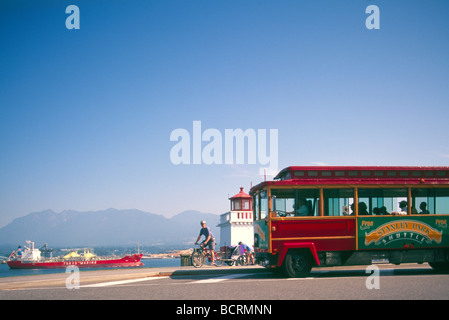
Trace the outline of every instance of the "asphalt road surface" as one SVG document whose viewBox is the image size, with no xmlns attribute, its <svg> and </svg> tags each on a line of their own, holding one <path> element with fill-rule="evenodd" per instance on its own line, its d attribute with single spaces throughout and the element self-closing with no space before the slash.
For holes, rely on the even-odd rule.
<svg viewBox="0 0 449 320">
<path fill-rule="evenodd" d="M 229 300 L 247 301 L 323 299 L 342 300 L 374 299 L 389 300 L 445 300 L 449 299 L 449 274 L 435 272 L 427 265 L 410 264 L 397 266 L 386 264 L 368 272 L 365 266 L 351 267 L 321 268 L 313 269 L 309 277 L 295 279 L 285 278 L 261 268 L 244 267 L 239 269 L 232 269 L 212 268 L 189 272 L 175 272 L 153 276 L 136 274 L 132 277 L 122 277 L 110 278 L 99 277 L 83 283 L 81 272 L 81 280 L 78 285 L 74 280 L 63 284 L 56 282 L 51 283 L 43 280 L 35 281 L 33 285 L 8 286 L 5 279 L 0 279 L 0 300 L 109 300 L 175 300 L 184 301 Z M 190 310 L 180 310 L 180 312 L 187 312 Z"/>
</svg>

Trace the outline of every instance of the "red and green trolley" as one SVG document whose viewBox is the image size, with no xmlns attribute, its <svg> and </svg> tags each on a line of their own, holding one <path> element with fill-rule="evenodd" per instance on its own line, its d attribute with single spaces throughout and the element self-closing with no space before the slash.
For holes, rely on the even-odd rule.
<svg viewBox="0 0 449 320">
<path fill-rule="evenodd" d="M 255 252 L 257 261 L 264 264 L 269 268 L 282 268 L 286 275 L 292 277 L 306 276 L 314 266 L 368 265 L 380 261 L 387 261 L 394 264 L 407 263 L 429 263 L 434 269 L 449 269 L 449 167 L 440 167 L 342 166 L 336 167 L 322 166 L 318 167 L 292 166 L 280 171 L 273 181 L 265 181 L 253 187 L 249 192 L 253 199 Z"/>
</svg>

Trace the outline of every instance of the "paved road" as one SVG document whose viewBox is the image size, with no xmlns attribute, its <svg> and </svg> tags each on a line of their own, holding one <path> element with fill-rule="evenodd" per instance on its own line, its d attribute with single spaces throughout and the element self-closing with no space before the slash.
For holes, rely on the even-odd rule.
<svg viewBox="0 0 449 320">
<path fill-rule="evenodd" d="M 67 274 L 9 278 L 0 279 L 0 299 L 70 299 L 93 300 L 99 299 L 166 300 L 274 300 L 325 299 L 374 299 L 397 300 L 432 299 L 449 299 L 449 275 L 434 272 L 428 265 L 409 264 L 397 266 L 387 264 L 379 266 L 379 277 L 375 278 L 372 273 L 366 273 L 365 267 L 314 268 L 309 278 L 287 279 L 271 273 L 260 267 L 239 267 L 205 268 L 201 269 L 183 268 L 142 269 L 81 272 L 79 288 L 69 290 L 66 285 Z M 71 287 L 74 282 L 68 282 Z"/>
</svg>

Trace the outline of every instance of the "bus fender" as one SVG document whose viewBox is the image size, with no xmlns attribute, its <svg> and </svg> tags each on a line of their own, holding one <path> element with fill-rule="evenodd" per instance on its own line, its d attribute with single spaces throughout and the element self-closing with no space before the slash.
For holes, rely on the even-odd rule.
<svg viewBox="0 0 449 320">
<path fill-rule="evenodd" d="M 283 244 L 281 250 L 279 254 L 279 257 L 277 265 L 279 267 L 281 267 L 285 257 L 289 249 L 309 249 L 313 257 L 316 264 L 320 266 L 320 263 L 314 243 L 310 242 L 303 242 L 299 243 L 287 243 Z"/>
</svg>

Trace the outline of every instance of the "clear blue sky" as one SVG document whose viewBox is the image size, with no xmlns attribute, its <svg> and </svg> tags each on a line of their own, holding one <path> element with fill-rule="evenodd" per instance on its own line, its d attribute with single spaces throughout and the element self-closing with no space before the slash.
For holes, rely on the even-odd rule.
<svg viewBox="0 0 449 320">
<path fill-rule="evenodd" d="M 192 121 L 201 121 L 203 129 L 277 129 L 279 134 L 279 169 L 291 165 L 449 165 L 449 2 L 445 0 L 377 0 L 315 1 L 295 0 L 106 0 L 40 1 L 2 0 L 0 8 L 0 227 L 30 212 L 44 210 L 93 210 L 134 208 L 170 216 L 187 209 L 221 214 L 229 209 L 228 197 L 261 181 L 258 165 L 174 165 L 170 160 L 170 150 L 176 144 L 169 139 L 173 129 L 182 128 L 192 132 Z M 365 8 L 372 3 L 380 8 L 380 30 L 367 30 Z M 66 7 L 73 4 L 80 8 L 80 30 L 66 29 Z"/>
</svg>

